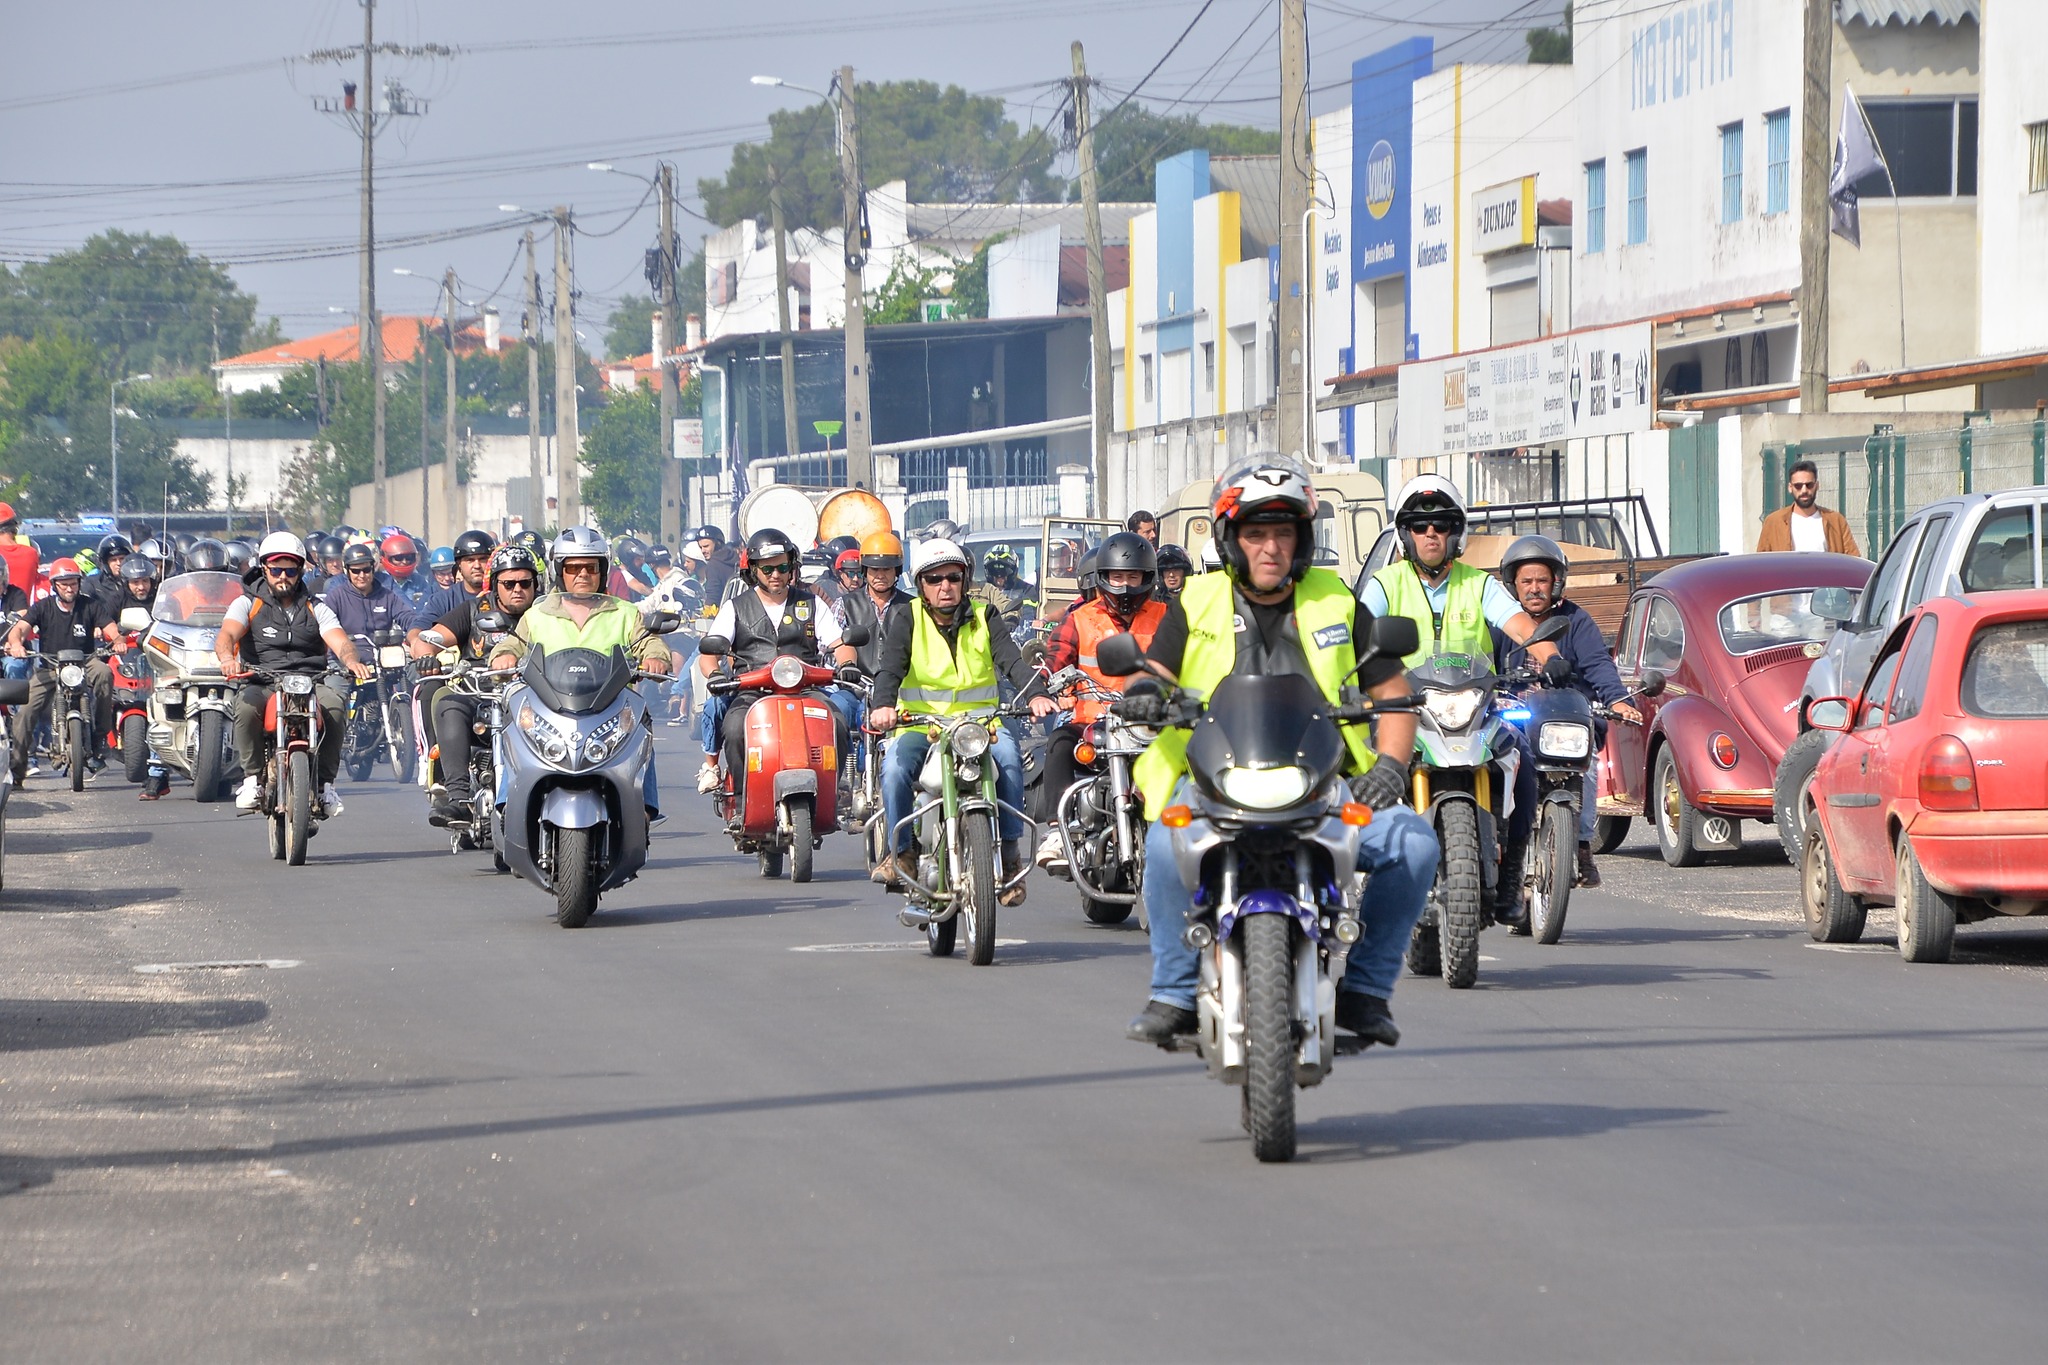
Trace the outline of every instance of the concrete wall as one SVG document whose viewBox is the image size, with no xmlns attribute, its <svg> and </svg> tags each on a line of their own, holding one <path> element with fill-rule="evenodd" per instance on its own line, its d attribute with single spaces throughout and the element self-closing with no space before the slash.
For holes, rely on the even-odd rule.
<svg viewBox="0 0 2048 1365">
<path fill-rule="evenodd" d="M 1245 457 L 1274 448 L 1275 416 L 1272 407 L 1250 412 L 1238 412 L 1112 434 L 1109 456 L 1109 483 L 1096 502 L 1100 515 L 1121 519 L 1137 508 L 1157 509 L 1170 503 L 1175 492 L 1195 480 L 1215 478 Z"/>
<path fill-rule="evenodd" d="M 236 479 L 243 481 L 242 490 L 235 498 L 236 509 L 255 509 L 281 505 L 281 494 L 294 463 L 305 455 L 306 438 L 248 440 L 184 436 L 179 438 L 177 450 L 213 479 L 214 503 L 224 508 L 227 503 L 229 466 Z"/>
<path fill-rule="evenodd" d="M 2048 193 L 2030 191 L 2028 124 L 2048 121 L 2048 82 L 2040 78 L 2042 53 L 2048 52 L 2048 4 L 1995 0 L 1986 7 L 1982 36 L 1982 95 L 1980 107 L 1979 216 L 1984 267 L 1979 280 L 1980 347 L 1987 355 L 2048 346 L 2048 199 Z"/>
<path fill-rule="evenodd" d="M 1057 313 L 1061 231 L 1057 224 L 1001 240 L 991 247 L 988 254 L 988 283 L 989 317 L 996 318 L 1052 316 Z"/>
<path fill-rule="evenodd" d="M 1311 120 L 1315 213 L 1309 224 L 1308 255 L 1311 346 L 1310 393 L 1316 396 L 1327 392 L 1326 381 L 1356 369 L 1354 294 L 1349 264 L 1352 220 L 1353 118 L 1349 105 Z M 1315 438 L 1327 456 L 1346 457 L 1351 453 L 1352 417 L 1348 410 L 1316 414 Z"/>
<path fill-rule="evenodd" d="M 469 434 L 459 435 L 464 453 L 471 462 L 471 481 L 456 485 L 454 516 L 450 515 L 443 464 L 430 465 L 429 512 L 432 528 L 424 534 L 430 545 L 448 544 L 462 529 L 482 528 L 501 536 L 509 533 L 509 518 L 524 515 L 526 508 L 507 506 L 507 485 L 512 479 L 525 480 L 529 472 L 529 444 L 527 436 Z M 416 531 L 420 506 L 419 470 L 414 470 L 389 477 L 388 507 L 393 521 Z M 374 525 L 374 484 L 361 484 L 351 490 L 348 520 L 355 525 Z M 550 525 L 558 492 L 552 435 L 543 434 L 543 478 L 547 491 Z"/>
</svg>

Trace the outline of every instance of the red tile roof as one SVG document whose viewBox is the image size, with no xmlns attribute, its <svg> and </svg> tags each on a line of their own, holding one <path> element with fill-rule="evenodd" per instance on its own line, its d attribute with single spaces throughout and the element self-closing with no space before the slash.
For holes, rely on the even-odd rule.
<svg viewBox="0 0 2048 1365">
<path fill-rule="evenodd" d="M 220 369 L 293 367 L 323 359 L 331 363 L 355 362 L 359 357 L 357 326 L 351 326 L 226 358 L 217 363 Z M 422 326 L 438 331 L 445 321 L 437 316 L 387 315 L 380 318 L 384 359 L 389 363 L 405 363 L 417 357 Z M 483 348 L 484 338 L 480 324 L 458 325 L 455 348 L 459 354 L 468 354 Z M 516 344 L 517 337 L 510 337 L 503 344 Z"/>
</svg>

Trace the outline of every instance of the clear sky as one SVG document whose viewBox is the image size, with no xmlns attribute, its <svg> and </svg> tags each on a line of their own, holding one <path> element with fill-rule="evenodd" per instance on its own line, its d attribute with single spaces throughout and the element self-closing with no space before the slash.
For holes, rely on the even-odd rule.
<svg viewBox="0 0 2048 1365">
<path fill-rule="evenodd" d="M 572 205 L 578 220 L 579 328 L 596 350 L 613 300 L 645 289 L 640 262 L 656 226 L 642 183 L 584 169 L 594 159 L 649 176 L 658 158 L 675 162 L 686 209 L 696 209 L 695 181 L 724 171 L 733 144 L 765 135 L 767 114 L 812 97 L 749 83 L 759 73 L 823 90 L 842 62 L 862 80 L 926 79 L 1005 97 L 1019 122 L 1054 118 L 1076 37 L 1113 102 L 1165 57 L 1140 98 L 1164 112 L 1277 127 L 1277 9 L 1273 0 L 1212 0 L 1179 47 L 1167 55 L 1203 0 L 874 0 L 865 8 L 814 0 L 620 7 L 519 0 L 380 0 L 375 13 L 379 41 L 450 46 L 456 56 L 380 62 L 428 105 L 423 117 L 397 120 L 378 142 L 378 239 L 484 226 L 480 235 L 426 244 L 380 246 L 378 304 L 384 313 L 431 311 L 438 281 L 393 276 L 393 266 L 435 277 L 452 264 L 471 299 L 493 296 L 516 319 L 518 225 L 500 206 Z M 361 0 L 210 0 L 194 6 L 119 0 L 47 4 L 0 0 L 0 260 L 15 262 L 63 250 L 108 227 L 170 233 L 223 263 L 292 336 L 349 324 L 357 302 L 358 151 L 349 127 L 314 107 L 360 70 L 306 59 L 308 54 L 361 42 Z M 1350 61 L 1417 31 L 1434 32 L 1450 59 L 1523 61 L 1525 27 L 1557 21 L 1563 0 L 1309 0 L 1316 110 L 1340 104 Z M 686 252 L 706 225 L 682 215 Z"/>
</svg>

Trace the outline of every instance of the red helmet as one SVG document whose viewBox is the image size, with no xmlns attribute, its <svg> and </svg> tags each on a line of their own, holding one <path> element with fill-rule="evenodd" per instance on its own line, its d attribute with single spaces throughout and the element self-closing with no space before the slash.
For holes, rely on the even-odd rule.
<svg viewBox="0 0 2048 1365">
<path fill-rule="evenodd" d="M 58 559 L 51 564 L 47 576 L 53 582 L 62 579 L 81 579 L 83 575 L 79 564 L 73 558 L 65 557 Z"/>
<path fill-rule="evenodd" d="M 379 548 L 381 565 L 393 578 L 402 579 L 410 576 L 418 568 L 419 556 L 418 544 L 409 536 L 401 533 L 395 533 L 385 537 Z"/>
</svg>

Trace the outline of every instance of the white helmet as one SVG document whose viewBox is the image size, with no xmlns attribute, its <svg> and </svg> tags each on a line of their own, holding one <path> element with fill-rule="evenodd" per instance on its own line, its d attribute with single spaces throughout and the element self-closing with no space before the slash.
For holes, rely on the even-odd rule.
<svg viewBox="0 0 2048 1365">
<path fill-rule="evenodd" d="M 1464 549 L 1468 519 L 1466 505 L 1460 493 L 1450 481 L 1433 474 L 1414 477 L 1402 487 L 1393 504 L 1393 518 L 1404 553 L 1411 561 L 1416 558 L 1413 536 L 1410 528 L 1411 520 L 1435 515 L 1448 515 L 1456 524 L 1448 540 L 1448 558 L 1455 561 Z"/>
<path fill-rule="evenodd" d="M 305 545 L 301 538 L 287 531 L 275 531 L 266 535 L 259 545 L 255 557 L 257 563 L 264 563 L 276 556 L 294 556 L 303 562 L 309 558 Z"/>
<path fill-rule="evenodd" d="M 1201 571 L 1205 573 L 1217 570 L 1222 567 L 1222 560 L 1213 538 L 1203 544 L 1200 554 L 1200 561 Z"/>
<path fill-rule="evenodd" d="M 965 572 L 969 566 L 968 557 L 960 545 L 950 539 L 934 538 L 915 542 L 911 548 L 911 574 L 913 579 L 919 578 L 929 570 L 951 564 L 959 565 Z"/>
</svg>

